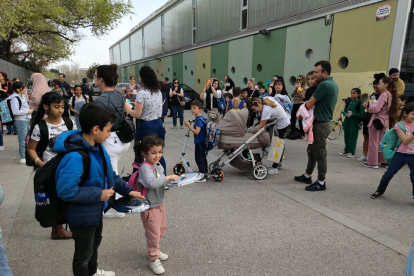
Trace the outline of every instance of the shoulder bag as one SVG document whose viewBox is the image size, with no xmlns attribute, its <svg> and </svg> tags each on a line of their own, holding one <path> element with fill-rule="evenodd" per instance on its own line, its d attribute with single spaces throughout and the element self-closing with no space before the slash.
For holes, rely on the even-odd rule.
<svg viewBox="0 0 414 276">
<path fill-rule="evenodd" d="M 108 100 L 112 105 L 117 112 L 123 119 L 121 126 L 116 132 L 119 139 L 122 143 L 128 143 L 135 139 L 135 127 L 133 121 L 127 118 L 124 112 L 119 112 L 112 102 L 108 96 Z M 125 104 L 125 102 L 124 101 L 123 104 L 123 108 Z"/>
<path fill-rule="evenodd" d="M 384 126 L 380 119 L 379 120 L 378 112 L 377 114 L 376 113 L 377 117 L 377 118 L 374 119 L 373 122 L 374 127 L 378 130 L 382 130 L 384 127 Z M 389 96 L 387 92 L 387 100 L 386 107 L 386 111 L 387 113 L 388 106 L 388 102 Z"/>
</svg>

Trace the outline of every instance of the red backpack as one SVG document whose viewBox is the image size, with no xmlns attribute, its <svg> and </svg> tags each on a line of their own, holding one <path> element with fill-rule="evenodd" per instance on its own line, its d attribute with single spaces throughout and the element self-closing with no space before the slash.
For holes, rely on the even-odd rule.
<svg viewBox="0 0 414 276">
<path fill-rule="evenodd" d="M 137 182 L 138 184 L 139 171 L 140 167 L 144 164 L 146 164 L 150 166 L 153 172 L 154 172 L 154 169 L 151 164 L 146 161 L 145 161 L 141 164 L 137 163 L 133 163 L 132 165 L 134 169 L 137 169 L 137 171 L 133 173 L 130 177 L 128 181 L 128 186 L 131 186 L 135 192 L 136 191 L 141 192 L 141 194 L 141 195 L 145 197 L 147 190 L 147 188 L 143 187 L 142 191 L 139 190 L 138 187 Z"/>
</svg>

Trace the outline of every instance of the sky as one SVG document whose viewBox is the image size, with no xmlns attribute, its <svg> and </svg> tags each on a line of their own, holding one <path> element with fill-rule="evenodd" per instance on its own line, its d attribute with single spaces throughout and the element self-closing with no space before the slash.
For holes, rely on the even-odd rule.
<svg viewBox="0 0 414 276">
<path fill-rule="evenodd" d="M 133 10 L 134 15 L 128 15 L 122 19 L 117 28 L 111 31 L 105 36 L 99 39 L 88 34 L 87 37 L 79 42 L 75 47 L 75 53 L 69 59 L 63 60 L 61 62 L 50 65 L 50 69 L 58 65 L 69 64 L 73 62 L 77 62 L 80 63 L 80 68 L 87 68 L 95 62 L 102 64 L 109 64 L 109 47 L 129 32 L 136 25 L 168 1 L 166 0 L 132 0 Z"/>
</svg>

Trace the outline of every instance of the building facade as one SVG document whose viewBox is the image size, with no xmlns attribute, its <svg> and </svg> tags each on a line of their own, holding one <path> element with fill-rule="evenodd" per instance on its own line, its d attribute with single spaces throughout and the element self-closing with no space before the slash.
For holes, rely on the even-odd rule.
<svg viewBox="0 0 414 276">
<path fill-rule="evenodd" d="M 332 75 L 340 88 L 340 99 L 349 96 L 352 88 L 359 87 L 364 93 L 371 94 L 374 73 L 387 72 L 390 67 L 401 68 L 401 75 L 406 84 L 406 93 L 414 95 L 414 48 L 414 28 L 412 16 L 412 0 L 391 0 L 387 1 L 365 0 L 171 0 L 134 28 L 125 36 L 110 47 L 110 61 L 119 65 L 120 82 L 127 82 L 130 75 L 137 76 L 140 68 L 145 65 L 152 66 L 160 80 L 167 76 L 171 80 L 175 78 L 201 92 L 207 80 L 213 77 L 223 80 L 225 75 L 229 75 L 238 87 L 246 87 L 248 78 L 254 78 L 265 82 L 277 74 L 284 76 L 288 92 L 292 91 L 297 76 L 312 70 L 315 63 L 320 60 L 329 60 L 332 65 Z"/>
</svg>

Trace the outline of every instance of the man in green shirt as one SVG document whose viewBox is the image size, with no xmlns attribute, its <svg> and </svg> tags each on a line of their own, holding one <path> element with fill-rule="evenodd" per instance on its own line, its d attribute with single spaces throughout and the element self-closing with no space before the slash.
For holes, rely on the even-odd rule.
<svg viewBox="0 0 414 276">
<path fill-rule="evenodd" d="M 337 101 L 339 90 L 337 85 L 331 76 L 331 64 L 327 61 L 321 61 L 315 64 L 314 75 L 319 84 L 311 99 L 304 104 L 308 110 L 315 107 L 314 112 L 313 130 L 314 140 L 313 144 L 308 145 L 308 162 L 306 172 L 302 175 L 294 177 L 296 181 L 311 184 L 305 188 L 308 191 L 321 191 L 326 190 L 325 178 L 327 171 L 327 160 L 326 141 L 331 131 L 332 127 L 332 121 L 334 109 Z M 317 164 L 318 166 L 318 180 L 312 184 L 311 176 Z"/>
</svg>

